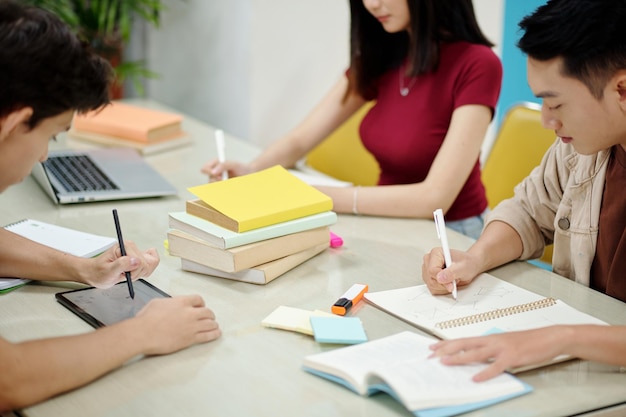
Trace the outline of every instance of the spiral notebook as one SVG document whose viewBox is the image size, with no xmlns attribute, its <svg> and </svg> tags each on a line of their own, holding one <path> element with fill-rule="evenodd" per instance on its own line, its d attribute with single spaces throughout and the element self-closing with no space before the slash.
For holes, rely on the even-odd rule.
<svg viewBox="0 0 626 417">
<path fill-rule="evenodd" d="M 93 257 L 103 252 L 118 242 L 114 237 L 102 236 L 84 232 L 55 225 L 32 219 L 23 219 L 23 220 L 4 226 L 5 229 L 39 243 L 76 256 L 87 257 Z M 14 277 L 0 277 L 0 294 L 9 291 L 27 283 L 28 279 Z"/>
<path fill-rule="evenodd" d="M 599 324 L 606 325 L 607 323 L 572 307 L 560 300 L 542 296 L 487 274 L 482 274 L 467 286 L 459 287 L 456 300 L 450 295 L 433 296 L 425 285 L 415 286 L 386 291 L 365 293 L 364 298 L 371 304 L 409 323 L 442 339 L 450 339 L 537 328 L 560 324 Z"/>
</svg>

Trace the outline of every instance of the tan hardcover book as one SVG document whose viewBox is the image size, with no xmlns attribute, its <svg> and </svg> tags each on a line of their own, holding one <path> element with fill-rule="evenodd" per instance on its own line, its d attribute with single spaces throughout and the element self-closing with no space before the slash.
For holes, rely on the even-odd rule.
<svg viewBox="0 0 626 417">
<path fill-rule="evenodd" d="M 221 249 L 191 235 L 172 228 L 167 234 L 170 254 L 216 269 L 226 272 L 236 272 L 251 268 L 313 247 L 324 243 L 329 244 L 330 236 L 329 227 L 322 227 L 301 232 L 227 249 Z"/>
<path fill-rule="evenodd" d="M 239 227 L 236 221 L 223 215 L 219 212 L 211 207 L 200 199 L 188 200 L 186 203 L 186 212 L 191 215 L 196 216 L 215 224 L 228 230 L 233 231 L 238 233 Z"/>
<path fill-rule="evenodd" d="M 212 276 L 256 284 L 266 284 L 319 254 L 329 247 L 328 243 L 323 243 L 308 249 L 251 268 L 242 270 L 238 272 L 231 273 L 212 268 L 181 257 L 181 267 L 183 270 Z"/>
<path fill-rule="evenodd" d="M 74 117 L 73 126 L 75 130 L 113 136 L 143 142 L 151 142 L 171 137 L 180 132 L 183 118 L 181 115 L 169 112 L 151 109 L 117 101 L 113 101 L 111 104 L 101 109 L 82 114 L 78 114 Z"/>
</svg>

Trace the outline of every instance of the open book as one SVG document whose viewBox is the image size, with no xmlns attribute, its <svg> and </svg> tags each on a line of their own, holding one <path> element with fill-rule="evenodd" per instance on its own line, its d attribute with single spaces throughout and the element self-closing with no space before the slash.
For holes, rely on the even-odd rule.
<svg viewBox="0 0 626 417">
<path fill-rule="evenodd" d="M 525 330 L 560 324 L 608 324 L 601 320 L 573 308 L 559 300 L 544 297 L 487 274 L 481 274 L 468 286 L 459 287 L 456 301 L 449 295 L 439 296 L 432 295 L 426 285 L 422 285 L 379 292 L 367 293 L 363 297 L 373 305 L 430 333 L 443 339 L 478 336 L 491 333 Z"/>
<path fill-rule="evenodd" d="M 533 389 L 509 374 L 502 374 L 488 381 L 477 383 L 472 381 L 472 377 L 487 365 L 449 366 L 443 365 L 438 358 L 429 358 L 432 352 L 428 346 L 434 343 L 433 339 L 411 332 L 402 332 L 397 334 L 365 343 L 307 356 L 304 360 L 304 370 L 341 384 L 361 395 L 371 395 L 377 392 L 386 392 L 400 402 L 415 415 L 420 417 L 441 416 L 451 416 L 488 406 L 529 392 Z"/>
</svg>

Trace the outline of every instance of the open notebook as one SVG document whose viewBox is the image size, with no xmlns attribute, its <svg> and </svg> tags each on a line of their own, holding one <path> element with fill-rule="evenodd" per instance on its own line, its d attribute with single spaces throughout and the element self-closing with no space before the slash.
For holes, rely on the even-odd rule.
<svg viewBox="0 0 626 417">
<path fill-rule="evenodd" d="M 23 219 L 23 220 L 4 226 L 5 229 L 26 238 L 36 242 L 76 256 L 87 257 L 92 257 L 98 255 L 117 243 L 115 238 L 106 236 L 102 236 L 67 228 L 32 219 Z M 0 293 L 9 291 L 30 281 L 29 279 L 23 278 L 0 277 Z"/>
</svg>

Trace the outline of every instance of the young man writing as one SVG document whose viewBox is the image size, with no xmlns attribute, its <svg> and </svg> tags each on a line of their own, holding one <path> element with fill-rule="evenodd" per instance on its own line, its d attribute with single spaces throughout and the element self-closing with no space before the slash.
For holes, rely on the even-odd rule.
<svg viewBox="0 0 626 417">
<path fill-rule="evenodd" d="M 35 163 L 46 159 L 49 139 L 69 128 L 75 111 L 85 112 L 108 104 L 108 90 L 113 71 L 106 62 L 92 53 L 58 18 L 50 13 L 9 0 L 0 0 L 0 193 L 25 178 Z M 134 356 L 171 353 L 196 343 L 208 342 L 220 336 L 220 331 L 212 311 L 205 307 L 201 296 L 194 295 L 152 301 L 132 319 L 83 335 L 31 341 L 22 343 L 10 343 L 0 337 L 0 412 L 29 405 L 87 383 L 120 366 Z M 118 246 L 93 259 L 78 258 L 40 245 L 0 228 L 0 276 L 16 276 L 44 280 L 71 280 L 101 287 L 109 287 L 124 279 L 124 271 L 131 271 L 133 279 L 152 274 L 160 259 L 155 249 L 140 252 L 132 242 L 126 242 L 127 256 L 121 256 Z"/>
<path fill-rule="evenodd" d="M 433 295 L 448 293 L 454 280 L 460 285 L 468 285 L 480 273 L 516 259 L 528 259 L 540 256 L 547 242 L 554 241 L 553 267 L 555 272 L 626 302 L 626 280 L 622 274 L 626 265 L 626 199 L 622 196 L 626 183 L 626 27 L 622 23 L 626 17 L 626 0 L 552 0 L 519 23 L 523 33 L 518 45 L 527 56 L 528 82 L 534 94 L 543 100 L 542 117 L 544 126 L 555 131 L 560 140 L 549 149 L 540 165 L 516 188 L 514 197 L 494 209 L 480 238 L 467 252 L 453 251 L 453 265 L 445 269 L 441 249 L 435 249 L 425 256 L 422 274 Z M 477 361 L 491 361 L 491 365 L 476 376 L 475 380 L 485 380 L 509 368 L 542 362 L 561 354 L 626 366 L 626 326 L 554 326 L 538 330 L 443 342 L 434 345 L 433 350 L 448 364 L 459 364 Z"/>
</svg>

